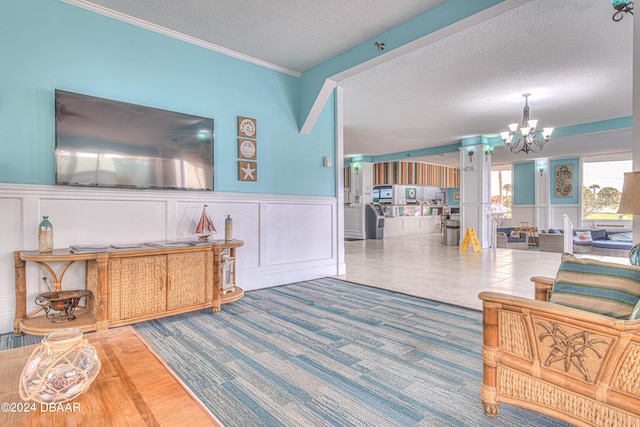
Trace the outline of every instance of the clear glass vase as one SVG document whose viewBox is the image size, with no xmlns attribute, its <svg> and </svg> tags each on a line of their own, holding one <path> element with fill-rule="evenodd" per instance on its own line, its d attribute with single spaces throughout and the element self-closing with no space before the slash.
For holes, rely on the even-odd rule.
<svg viewBox="0 0 640 427">
<path fill-rule="evenodd" d="M 21 398 L 26 401 L 34 401 L 42 403 L 62 403 L 70 401 L 86 391 L 99 373 L 101 364 L 97 354 L 95 348 L 84 339 L 82 330 L 75 328 L 69 328 L 52 332 L 46 335 L 39 346 L 33 352 L 23 370 L 20 380 L 19 390 Z"/>
<path fill-rule="evenodd" d="M 53 249 L 53 227 L 47 216 L 43 216 L 43 218 L 39 225 L 38 230 L 38 248 L 40 252 L 51 252 Z"/>
</svg>

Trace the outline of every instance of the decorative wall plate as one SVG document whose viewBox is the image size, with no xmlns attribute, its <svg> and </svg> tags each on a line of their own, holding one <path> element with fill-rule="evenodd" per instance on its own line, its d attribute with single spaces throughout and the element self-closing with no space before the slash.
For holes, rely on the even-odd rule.
<svg viewBox="0 0 640 427">
<path fill-rule="evenodd" d="M 257 163 L 255 162 L 242 161 L 238 161 L 238 179 L 241 181 L 257 181 Z"/>
<path fill-rule="evenodd" d="M 257 141 L 255 140 L 242 139 L 238 139 L 238 157 L 240 158 L 247 159 L 256 160 L 257 154 Z"/>
<path fill-rule="evenodd" d="M 416 189 L 414 188 L 407 188 L 406 191 L 406 199 L 409 200 L 415 200 L 416 198 Z"/>
<path fill-rule="evenodd" d="M 256 119 L 238 116 L 238 135 L 243 137 L 252 138 L 256 139 L 257 135 L 257 126 Z"/>
</svg>

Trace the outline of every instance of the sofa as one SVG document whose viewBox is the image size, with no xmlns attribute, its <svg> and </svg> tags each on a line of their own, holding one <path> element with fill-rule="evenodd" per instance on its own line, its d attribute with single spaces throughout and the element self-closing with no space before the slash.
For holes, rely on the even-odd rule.
<svg viewBox="0 0 640 427">
<path fill-rule="evenodd" d="M 535 287 L 535 300 L 491 292 L 481 292 L 478 297 L 483 301 L 483 375 L 480 395 L 485 413 L 489 417 L 498 417 L 500 403 L 510 404 L 543 413 L 573 424 L 583 426 L 640 426 L 640 320 L 636 319 L 640 304 L 640 267 L 605 262 L 563 254 L 557 278 L 532 277 Z M 599 292 L 605 289 L 619 297 L 618 300 L 605 301 Z"/>
<path fill-rule="evenodd" d="M 596 255 L 626 257 L 633 245 L 632 240 L 632 230 L 607 230 L 603 229 L 581 230 L 577 229 L 573 231 L 573 253 L 590 253 Z M 564 250 L 564 239 L 563 230 L 557 229 L 550 229 L 547 231 L 544 230 L 538 234 L 541 251 L 562 253 Z"/>
<path fill-rule="evenodd" d="M 526 236 L 514 231 L 515 227 L 508 227 L 504 228 L 496 228 L 496 248 L 521 249 L 528 249 L 528 244 Z M 517 236 L 513 235 L 517 233 Z"/>
</svg>

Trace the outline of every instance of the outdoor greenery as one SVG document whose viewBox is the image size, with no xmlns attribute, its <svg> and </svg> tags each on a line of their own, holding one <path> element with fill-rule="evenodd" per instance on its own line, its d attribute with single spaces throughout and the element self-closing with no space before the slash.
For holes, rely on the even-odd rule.
<svg viewBox="0 0 640 427">
<path fill-rule="evenodd" d="M 503 206 L 507 212 L 507 215 L 510 217 L 511 208 L 512 204 L 512 197 L 511 193 L 512 187 L 510 183 L 506 183 L 501 187 L 501 191 L 499 195 L 492 195 L 491 202 L 495 204 L 499 204 Z"/>
<path fill-rule="evenodd" d="M 611 187 L 601 187 L 596 184 L 594 184 L 589 187 L 583 187 L 583 217 L 589 219 L 623 219 L 623 215 L 616 214 L 621 196 L 621 192 L 615 188 Z"/>
</svg>

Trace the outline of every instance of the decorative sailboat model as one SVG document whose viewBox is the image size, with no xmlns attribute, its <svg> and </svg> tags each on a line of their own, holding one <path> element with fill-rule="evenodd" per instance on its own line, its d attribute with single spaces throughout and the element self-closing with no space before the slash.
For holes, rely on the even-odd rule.
<svg viewBox="0 0 640 427">
<path fill-rule="evenodd" d="M 209 206 L 205 204 L 199 221 L 196 228 L 195 233 L 198 237 L 198 242 L 204 242 L 208 241 L 209 237 L 217 232 L 210 218 L 207 214 L 206 209 Z"/>
</svg>

